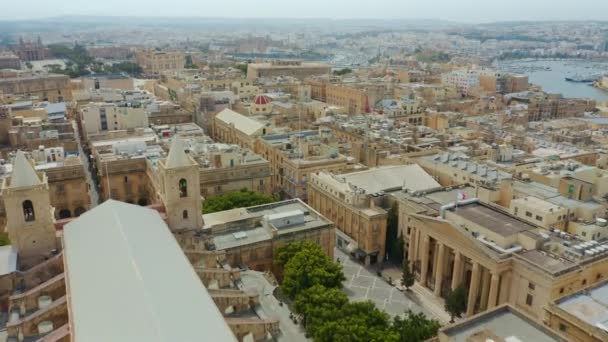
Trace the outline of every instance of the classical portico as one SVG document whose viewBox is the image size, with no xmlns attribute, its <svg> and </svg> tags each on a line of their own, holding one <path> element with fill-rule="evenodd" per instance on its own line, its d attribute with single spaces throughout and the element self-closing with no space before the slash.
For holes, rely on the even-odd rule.
<svg viewBox="0 0 608 342">
<path fill-rule="evenodd" d="M 416 278 L 420 284 L 432 290 L 436 296 L 445 298 L 450 291 L 462 285 L 467 291 L 467 317 L 494 307 L 498 304 L 508 300 L 509 296 L 509 287 L 505 281 L 506 268 L 501 265 L 500 261 L 491 256 L 486 254 L 471 241 L 467 241 L 447 227 L 454 228 L 445 222 L 435 218 L 420 217 L 424 222 L 424 228 L 410 227 L 410 236 L 408 254 L 408 259 L 413 270 Z"/>
</svg>

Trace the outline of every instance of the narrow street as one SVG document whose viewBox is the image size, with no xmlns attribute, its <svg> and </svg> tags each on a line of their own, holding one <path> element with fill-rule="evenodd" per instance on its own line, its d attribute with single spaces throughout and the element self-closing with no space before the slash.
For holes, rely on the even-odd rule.
<svg viewBox="0 0 608 342">
<path fill-rule="evenodd" d="M 88 186 L 91 205 L 89 209 L 92 209 L 99 204 L 99 195 L 95 184 L 92 178 L 90 167 L 87 154 L 84 151 L 81 140 L 80 135 L 76 121 L 72 119 L 72 124 L 74 131 L 75 138 L 78 144 L 78 148 L 79 156 L 82 162 L 85 172 L 87 182 Z"/>
</svg>

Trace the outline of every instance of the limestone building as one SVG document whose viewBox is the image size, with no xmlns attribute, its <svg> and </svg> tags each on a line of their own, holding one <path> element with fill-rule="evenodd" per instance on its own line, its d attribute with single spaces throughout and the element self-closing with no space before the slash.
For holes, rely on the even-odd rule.
<svg viewBox="0 0 608 342">
<path fill-rule="evenodd" d="M 257 140 L 255 151 L 269 161 L 272 173 L 271 184 L 273 193 L 280 194 L 287 198 L 299 198 L 304 201 L 308 201 L 307 184 L 313 174 L 320 171 L 330 171 L 336 173 L 341 173 L 355 167 L 346 157 L 338 152 L 338 148 L 330 142 L 331 138 L 326 132 L 312 131 L 294 131 L 286 134 L 267 135 Z"/>
<path fill-rule="evenodd" d="M 185 54 L 181 51 L 158 51 L 151 49 L 146 49 L 144 50 L 137 51 L 135 55 L 137 63 L 141 66 L 144 72 L 148 74 L 159 74 L 166 71 L 171 72 L 176 72 L 184 69 L 185 61 Z"/>
<path fill-rule="evenodd" d="M 325 253 L 332 258 L 335 244 L 335 231 L 333 223 L 309 206 L 298 199 L 279 202 L 246 208 L 239 208 L 203 215 L 204 225 L 202 232 L 204 238 L 194 245 L 194 249 L 207 249 L 224 252 L 225 260 L 231 265 L 246 265 L 253 270 L 266 271 L 272 270 L 277 276 L 280 271 L 273 262 L 273 258 L 278 248 L 287 243 L 297 241 L 308 241 L 318 243 Z"/>
<path fill-rule="evenodd" d="M 384 208 L 390 207 L 387 193 L 398 191 L 422 192 L 440 187 L 438 183 L 417 165 L 398 166 L 384 167 L 339 175 L 335 175 L 325 171 L 313 173 L 308 184 L 308 200 L 311 206 L 334 222 L 338 228 L 337 237 L 337 245 L 354 256 L 360 261 L 369 264 L 383 261 L 385 256 L 387 212 Z"/>
<path fill-rule="evenodd" d="M 608 341 L 608 328 L 607 324 L 608 306 L 608 281 L 603 281 L 602 283 L 585 288 L 577 292 L 555 300 L 548 304 L 546 308 L 546 315 L 543 321 L 553 329 L 567 336 L 570 341 L 593 342 Z"/>
<path fill-rule="evenodd" d="M 269 78 L 281 76 L 289 76 L 301 79 L 314 75 L 320 75 L 329 74 L 331 68 L 327 65 L 319 63 L 312 63 L 297 61 L 272 61 L 265 63 L 252 63 L 248 64 L 247 75 L 247 80 L 255 80 L 259 78 Z"/>
<path fill-rule="evenodd" d="M 31 76 L 23 77 L 0 78 L 0 93 L 18 95 L 31 96 L 35 97 L 39 100 L 44 101 L 59 102 L 71 99 L 71 93 L 69 87 L 69 77 L 64 75 L 56 75 L 52 74 L 50 75 Z"/>
<path fill-rule="evenodd" d="M 408 258 L 411 267 L 421 285 L 433 290 L 437 297 L 445 297 L 449 291 L 461 285 L 468 289 L 467 312 L 469 316 L 492 308 L 499 304 L 508 303 L 539 320 L 544 316 L 544 308 L 550 301 L 602 280 L 608 267 L 608 259 L 604 253 L 605 240 L 586 241 L 556 228 L 545 229 L 532 221 L 527 222 L 494 205 L 481 203 L 474 197 L 475 189 L 465 187 L 438 190 L 418 195 L 406 195 L 399 199 L 400 214 L 399 219 L 401 229 L 406 237 Z"/>
</svg>

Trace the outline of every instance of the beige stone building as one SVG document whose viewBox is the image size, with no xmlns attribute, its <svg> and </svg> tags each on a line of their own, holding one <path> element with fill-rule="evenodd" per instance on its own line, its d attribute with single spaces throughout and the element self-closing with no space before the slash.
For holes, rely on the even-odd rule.
<svg viewBox="0 0 608 342">
<path fill-rule="evenodd" d="M 544 321 L 549 327 L 567 336 L 569 341 L 584 342 L 598 342 L 608 340 L 608 327 L 606 327 L 606 316 L 608 312 L 608 302 L 606 294 L 608 290 L 608 281 L 603 281 L 602 283 L 585 288 L 573 294 L 555 300 L 548 304 Z"/>
<path fill-rule="evenodd" d="M 129 107 L 125 105 L 110 104 L 104 103 L 91 103 L 84 106 L 80 109 L 81 120 L 87 136 L 98 134 L 103 131 L 125 130 L 139 128 L 143 128 L 148 126 L 148 115 L 144 108 L 138 107 Z"/>
<path fill-rule="evenodd" d="M 69 77 L 64 75 L 52 75 L 32 76 L 8 78 L 0 78 L 0 92 L 6 94 L 32 96 L 36 97 L 40 100 L 47 100 L 53 102 L 59 102 L 71 99 L 71 93 L 69 87 Z"/>
<path fill-rule="evenodd" d="M 183 70 L 185 63 L 185 54 L 181 51 L 158 51 L 150 49 L 136 51 L 136 61 L 142 68 L 145 73 L 152 74 L 159 74 L 166 71 L 175 72 Z"/>
<path fill-rule="evenodd" d="M 255 152 L 269 161 L 272 175 L 271 186 L 273 193 L 282 195 L 287 198 L 299 198 L 307 202 L 307 184 L 313 174 L 322 171 L 341 173 L 353 168 L 352 162 L 349 164 L 347 157 L 338 153 L 338 149 L 330 144 L 331 136 L 319 131 L 302 131 L 300 132 L 291 132 L 286 134 L 270 135 L 259 138 L 256 142 Z"/>
<path fill-rule="evenodd" d="M 445 297 L 449 291 L 461 285 L 467 290 L 467 315 L 471 316 L 504 303 L 508 303 L 539 320 L 544 317 L 544 309 L 551 301 L 603 280 L 608 269 L 608 259 L 604 253 L 604 243 L 596 241 L 588 243 L 570 234 L 555 229 L 547 230 L 537 225 L 526 222 L 495 206 L 481 203 L 474 197 L 474 188 L 448 189 L 416 197 L 415 195 L 400 199 L 400 229 L 406 233 L 408 260 L 420 284 L 432 290 L 437 297 Z"/>
<path fill-rule="evenodd" d="M 563 342 L 570 341 L 565 335 L 544 325 L 520 310 L 508 304 L 505 304 L 450 325 L 440 328 L 436 340 L 439 342 L 449 342 L 466 341 L 471 342 L 494 341 L 510 341 Z"/>
<path fill-rule="evenodd" d="M 217 141 L 229 144 L 234 144 L 254 150 L 257 137 L 263 136 L 270 133 L 271 129 L 267 125 L 252 118 L 236 112 L 230 109 L 225 109 L 214 116 L 212 125 L 212 137 Z"/>
<path fill-rule="evenodd" d="M 248 80 L 255 80 L 259 78 L 269 78 L 281 76 L 289 76 L 301 79 L 303 79 L 309 76 L 329 74 L 331 68 L 327 65 L 319 63 L 312 63 L 297 61 L 272 61 L 267 63 L 252 63 L 248 64 L 247 77 Z"/>
<path fill-rule="evenodd" d="M 264 271 L 271 270 L 280 273 L 273 261 L 277 249 L 287 243 L 297 241 L 309 241 L 317 243 L 329 257 L 333 258 L 336 237 L 333 223 L 299 199 L 295 199 L 275 203 L 245 208 L 240 208 L 203 215 L 204 225 L 202 232 L 205 236 L 204 240 L 211 250 L 225 252 L 225 259 L 231 265 L 246 265 L 253 270 Z"/>
<path fill-rule="evenodd" d="M 337 238 L 338 247 L 342 248 L 366 264 L 371 264 L 384 261 L 385 255 L 387 212 L 384 208 L 390 207 L 387 193 L 397 191 L 423 191 L 441 186 L 427 174 L 423 169 L 416 165 L 399 166 L 383 167 L 340 175 L 334 175 L 328 172 L 319 172 L 312 174 L 308 186 L 308 200 L 310 205 L 322 214 L 335 222 L 338 229 Z"/>
</svg>

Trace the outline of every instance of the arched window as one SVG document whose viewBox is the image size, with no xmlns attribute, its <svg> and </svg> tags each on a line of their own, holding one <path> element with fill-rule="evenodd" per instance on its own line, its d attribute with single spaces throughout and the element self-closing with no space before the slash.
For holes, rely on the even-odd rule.
<svg viewBox="0 0 608 342">
<path fill-rule="evenodd" d="M 23 212 L 25 221 L 27 222 L 34 221 L 35 219 L 35 214 L 33 206 L 33 203 L 29 200 L 25 200 L 22 204 Z"/>
<path fill-rule="evenodd" d="M 180 197 L 186 197 L 188 196 L 187 189 L 187 181 L 183 178 L 179 180 L 179 187 Z"/>
<path fill-rule="evenodd" d="M 188 212 L 189 211 L 185 210 L 183 212 L 183 219 L 188 219 Z"/>
</svg>

